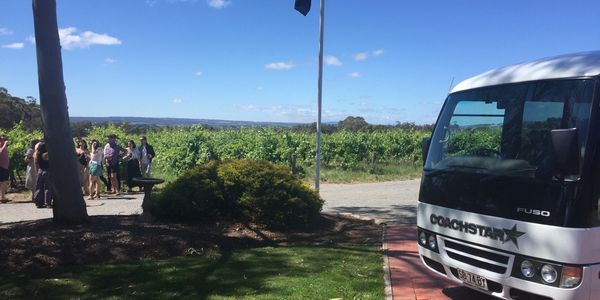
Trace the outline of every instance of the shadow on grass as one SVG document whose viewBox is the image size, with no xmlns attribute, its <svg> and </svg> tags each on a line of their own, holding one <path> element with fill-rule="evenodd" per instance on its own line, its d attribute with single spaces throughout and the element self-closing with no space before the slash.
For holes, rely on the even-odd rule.
<svg viewBox="0 0 600 300">
<path fill-rule="evenodd" d="M 187 224 L 179 224 L 159 222 L 145 222 L 136 216 L 95 216 L 89 218 L 89 223 L 77 226 L 60 226 L 48 219 L 0 225 L 0 268 L 10 270 L 35 269 L 69 265 L 134 261 L 146 258 L 163 258 L 186 254 L 190 249 L 198 252 L 256 247 L 263 245 L 263 241 L 247 236 L 223 236 L 221 228 Z"/>
<path fill-rule="evenodd" d="M 25 272 L 0 275 L 0 297 L 5 298 L 29 298 L 66 299 L 70 298 L 93 299 L 103 298 L 164 299 L 172 298 L 203 299 L 218 297 L 237 299 L 247 297 L 254 299 L 277 299 L 350 298 L 358 295 L 365 299 L 381 299 L 383 295 L 383 279 L 381 267 L 381 253 L 373 248 L 347 248 L 301 247 L 279 248 L 269 247 L 217 253 L 211 253 L 196 257 L 180 257 L 167 260 L 148 260 L 133 264 L 118 264 L 89 266 L 50 270 L 46 272 Z"/>
</svg>

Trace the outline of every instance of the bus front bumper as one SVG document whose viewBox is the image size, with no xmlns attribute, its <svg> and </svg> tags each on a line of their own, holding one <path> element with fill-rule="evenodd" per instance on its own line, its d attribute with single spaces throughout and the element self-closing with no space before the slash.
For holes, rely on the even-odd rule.
<svg viewBox="0 0 600 300">
<path fill-rule="evenodd" d="M 600 264 L 591 265 L 583 267 L 583 276 L 580 284 L 573 288 L 561 288 L 528 281 L 505 274 L 495 274 L 468 264 L 456 261 L 451 258 L 436 252 L 430 250 L 417 243 L 418 250 L 421 261 L 431 271 L 452 281 L 483 293 L 488 294 L 502 299 L 515 300 L 513 299 L 576 300 L 600 300 Z M 486 278 L 488 291 L 474 285 L 466 283 L 459 278 L 459 272 L 466 272 Z"/>
</svg>

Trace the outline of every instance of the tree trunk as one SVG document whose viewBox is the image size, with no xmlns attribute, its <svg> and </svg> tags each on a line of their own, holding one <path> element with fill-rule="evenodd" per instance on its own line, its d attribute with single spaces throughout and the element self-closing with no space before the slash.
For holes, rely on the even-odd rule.
<svg viewBox="0 0 600 300">
<path fill-rule="evenodd" d="M 87 211 L 81 188 L 79 172 L 70 128 L 62 65 L 61 49 L 58 31 L 55 0 L 33 0 L 33 9 L 38 69 L 39 91 L 44 133 L 50 162 L 49 175 L 50 184 L 54 197 L 53 213 L 55 222 L 71 224 L 81 224 L 87 220 Z"/>
</svg>

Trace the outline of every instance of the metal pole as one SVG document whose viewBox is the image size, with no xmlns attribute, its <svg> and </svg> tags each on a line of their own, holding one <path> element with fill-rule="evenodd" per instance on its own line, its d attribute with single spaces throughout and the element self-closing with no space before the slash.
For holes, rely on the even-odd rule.
<svg viewBox="0 0 600 300">
<path fill-rule="evenodd" d="M 316 165 L 315 184 L 315 188 L 318 192 L 320 188 L 320 178 L 321 144 L 321 122 L 322 100 L 322 86 L 323 64 L 323 55 L 324 33 L 324 4 L 325 0 L 320 0 L 320 32 L 319 55 L 319 63 L 318 86 L 318 108 L 317 129 L 316 156 Z"/>
<path fill-rule="evenodd" d="M 451 91 L 453 86 L 454 79 L 454 75 L 451 80 L 451 81 L 448 91 L 448 95 Z"/>
</svg>

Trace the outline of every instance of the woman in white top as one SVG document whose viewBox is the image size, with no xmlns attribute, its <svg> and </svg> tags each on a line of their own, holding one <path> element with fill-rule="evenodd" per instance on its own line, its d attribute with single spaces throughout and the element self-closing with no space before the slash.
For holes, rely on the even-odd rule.
<svg viewBox="0 0 600 300">
<path fill-rule="evenodd" d="M 104 158 L 103 154 L 103 150 L 100 146 L 99 140 L 93 140 L 91 144 L 91 148 L 90 155 L 91 156 L 88 168 L 91 177 L 90 182 L 90 196 L 87 198 L 92 201 L 95 197 L 100 198 L 100 191 L 99 178 L 102 174 L 102 162 Z"/>
</svg>

